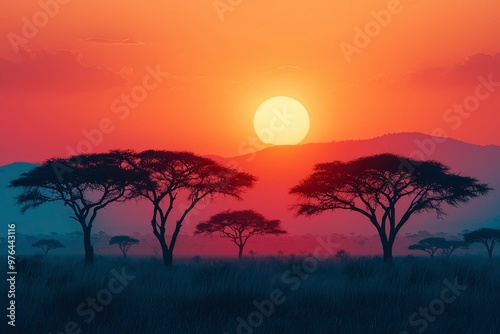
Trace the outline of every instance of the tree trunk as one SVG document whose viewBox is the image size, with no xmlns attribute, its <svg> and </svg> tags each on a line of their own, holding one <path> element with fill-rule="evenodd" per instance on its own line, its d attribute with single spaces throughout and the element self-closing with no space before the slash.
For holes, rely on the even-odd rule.
<svg viewBox="0 0 500 334">
<path fill-rule="evenodd" d="M 127 259 L 126 252 L 123 252 L 123 256 L 125 260 Z"/>
<path fill-rule="evenodd" d="M 243 246 L 239 246 L 238 258 L 240 262 L 241 261 L 243 256 Z"/>
<path fill-rule="evenodd" d="M 382 242 L 383 248 L 383 254 L 384 262 L 387 263 L 392 263 L 393 261 L 392 248 L 393 244 L 391 242 L 387 241 L 386 242 Z"/>
<path fill-rule="evenodd" d="M 163 260 L 165 267 L 172 267 L 173 261 L 173 253 L 171 250 L 170 251 L 166 245 L 162 244 L 162 252 Z"/>
<path fill-rule="evenodd" d="M 84 241 L 85 259 L 85 263 L 86 265 L 90 265 L 94 263 L 94 250 L 92 245 L 91 244 L 91 237 L 90 239 L 91 234 L 91 230 L 89 229 L 85 229 L 83 230 L 84 236 Z"/>
<path fill-rule="evenodd" d="M 492 258 L 493 252 L 493 248 L 489 249 L 488 248 L 488 252 L 489 258 Z"/>
<path fill-rule="evenodd" d="M 154 222 L 153 225 L 153 232 L 160 244 L 162 252 L 162 256 L 164 264 L 164 266 L 168 268 L 172 267 L 173 261 L 173 246 L 171 242 L 170 247 L 170 249 L 167 245 L 165 239 L 165 229 L 163 228 L 158 232 L 155 228 Z"/>
</svg>

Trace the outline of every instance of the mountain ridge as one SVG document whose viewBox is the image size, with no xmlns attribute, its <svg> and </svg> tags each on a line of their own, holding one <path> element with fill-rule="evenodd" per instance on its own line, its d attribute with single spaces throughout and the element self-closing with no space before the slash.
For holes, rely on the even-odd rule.
<svg viewBox="0 0 500 334">
<path fill-rule="evenodd" d="M 446 137 L 434 136 L 419 132 L 396 132 L 394 133 L 389 133 L 369 138 L 361 139 L 336 140 L 325 142 L 317 142 L 292 145 L 279 145 L 266 147 L 260 150 L 256 150 L 255 153 L 257 153 L 272 149 L 288 147 L 301 147 L 317 145 L 328 145 L 346 143 L 357 143 L 389 138 L 389 137 L 393 138 L 399 136 L 419 136 L 431 138 L 437 138 L 441 140 L 452 141 L 472 146 L 488 148 L 491 147 L 500 149 L 500 145 L 494 144 L 489 144 L 485 145 L 468 142 L 451 137 Z M 211 153 L 202 155 L 206 157 L 220 159 L 231 159 L 244 157 L 252 155 L 254 153 L 246 154 L 225 156 L 217 154 Z M 39 163 L 27 161 L 17 161 L 1 165 L 0 168 L 18 164 L 22 164 L 39 165 Z"/>
</svg>

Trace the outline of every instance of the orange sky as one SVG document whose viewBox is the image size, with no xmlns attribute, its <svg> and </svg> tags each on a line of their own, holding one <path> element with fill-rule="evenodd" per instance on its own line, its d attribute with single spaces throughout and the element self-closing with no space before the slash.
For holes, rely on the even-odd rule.
<svg viewBox="0 0 500 334">
<path fill-rule="evenodd" d="M 374 137 L 385 133 L 416 131 L 430 134 L 438 127 L 448 136 L 478 144 L 500 144 L 499 119 L 500 85 L 491 86 L 491 93 L 469 112 L 458 113 L 448 109 L 475 96 L 481 77 L 500 83 L 500 2 L 480 0 L 474 2 L 397 0 L 356 1 L 222 0 L 176 1 L 72 0 L 42 0 L 38 1 L 1 1 L 0 6 L 0 105 L 3 117 L 0 126 L 0 164 L 16 161 L 40 161 L 52 156 L 64 156 L 70 150 L 102 151 L 115 148 L 191 150 L 203 154 L 238 155 L 251 145 L 249 138 L 255 138 L 252 115 L 262 101 L 276 95 L 287 95 L 300 101 L 310 112 L 311 130 L 304 142 L 321 142 Z M 169 75 L 156 81 L 149 77 L 147 95 L 132 108 L 120 101 L 124 94 L 143 92 L 144 78 L 156 68 Z M 377 29 L 348 60 L 340 47 L 361 45 L 356 30 Z M 86 138 L 82 131 L 93 134 L 93 143 L 82 143 Z M 386 22 L 376 23 L 376 15 Z M 103 132 L 92 131 L 101 125 Z"/>
</svg>

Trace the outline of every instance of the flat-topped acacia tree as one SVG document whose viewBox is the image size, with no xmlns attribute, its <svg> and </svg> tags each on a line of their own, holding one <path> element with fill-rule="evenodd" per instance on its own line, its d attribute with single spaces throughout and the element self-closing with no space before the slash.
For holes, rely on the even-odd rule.
<svg viewBox="0 0 500 334">
<path fill-rule="evenodd" d="M 65 247 L 60 241 L 53 239 L 41 239 L 34 243 L 32 246 L 40 249 L 44 252 L 45 256 L 47 256 L 49 251 L 54 249 L 61 248 L 65 248 Z"/>
<path fill-rule="evenodd" d="M 91 231 L 98 212 L 113 202 L 121 202 L 126 199 L 125 195 L 130 185 L 139 176 L 136 171 L 124 167 L 124 152 L 114 151 L 109 153 L 91 154 L 84 154 L 67 158 L 54 158 L 48 160 L 12 181 L 9 186 L 13 188 L 22 188 L 23 192 L 16 197 L 22 213 L 50 202 L 61 202 L 73 212 L 70 218 L 78 222 L 82 229 L 86 264 L 92 264 L 94 260 L 94 251 L 91 241 Z"/>
<path fill-rule="evenodd" d="M 468 245 L 466 242 L 459 240 L 446 240 L 445 238 L 437 237 L 429 237 L 431 238 L 426 238 L 419 241 L 418 244 L 409 245 L 408 249 L 412 250 L 416 250 L 423 251 L 427 253 L 433 258 L 435 254 L 438 250 L 441 250 L 443 255 L 444 255 L 448 258 L 455 250 L 460 249 L 467 249 Z"/>
<path fill-rule="evenodd" d="M 486 248 L 490 259 L 493 255 L 493 251 L 497 243 L 500 243 L 500 229 L 486 228 L 482 228 L 477 230 L 465 233 L 464 236 L 464 241 L 467 243 L 482 243 Z"/>
<path fill-rule="evenodd" d="M 445 238 L 437 237 L 429 237 L 431 238 L 426 238 L 421 240 L 416 244 L 411 245 L 407 248 L 410 250 L 416 250 L 423 251 L 427 253 L 433 258 L 436 253 L 446 241 L 446 239 Z"/>
<path fill-rule="evenodd" d="M 465 242 L 461 240 L 446 240 L 444 244 L 442 245 L 441 250 L 442 248 L 442 252 L 448 259 L 450 256 L 455 250 L 460 249 L 468 249 L 468 243 Z"/>
<path fill-rule="evenodd" d="M 109 245 L 114 245 L 114 244 L 118 245 L 122 253 L 125 260 L 127 257 L 127 253 L 131 246 L 139 243 L 139 240 L 136 239 L 129 236 L 113 236 L 109 241 Z"/>
<path fill-rule="evenodd" d="M 196 227 L 195 234 L 217 235 L 222 238 L 227 238 L 237 245 L 238 249 L 238 258 L 242 260 L 243 250 L 245 245 L 250 237 L 258 235 L 265 235 L 269 234 L 278 235 L 287 233 L 282 228 L 279 220 L 272 220 L 266 219 L 263 215 L 252 210 L 246 210 L 234 211 L 228 210 L 214 215 L 207 221 L 199 223 Z"/>
<path fill-rule="evenodd" d="M 151 203 L 152 209 L 151 225 L 155 236 L 158 240 L 161 246 L 164 265 L 168 267 L 172 265 L 174 249 L 184 221 L 189 213 L 202 201 L 213 201 L 219 196 L 240 199 L 240 195 L 247 189 L 252 188 L 256 180 L 254 176 L 222 165 L 211 159 L 187 152 L 149 150 L 139 153 L 130 152 L 129 163 L 132 168 L 142 173 L 141 181 L 135 182 L 131 192 L 133 197 L 145 199 Z M 174 208 L 178 216 L 173 215 Z"/>
<path fill-rule="evenodd" d="M 491 189 L 474 178 L 452 173 L 448 167 L 436 161 L 419 161 L 392 154 L 383 154 L 361 158 L 348 162 L 337 161 L 317 164 L 312 173 L 291 189 L 290 193 L 297 196 L 299 200 L 293 207 L 299 215 L 313 216 L 328 211 L 345 210 L 355 212 L 365 217 L 376 229 L 382 243 L 384 262 L 393 262 L 392 249 L 398 233 L 414 214 L 434 211 L 440 218 L 444 213 L 444 205 L 456 206 L 488 193 Z"/>
</svg>

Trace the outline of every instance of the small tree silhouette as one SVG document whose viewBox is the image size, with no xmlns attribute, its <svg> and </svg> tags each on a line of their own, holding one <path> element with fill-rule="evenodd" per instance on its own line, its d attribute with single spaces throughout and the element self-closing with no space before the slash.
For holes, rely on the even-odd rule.
<svg viewBox="0 0 500 334">
<path fill-rule="evenodd" d="M 336 257 L 343 261 L 347 260 L 351 254 L 344 249 L 340 249 L 336 252 L 335 257 Z"/>
<path fill-rule="evenodd" d="M 447 258 L 457 249 L 467 249 L 469 245 L 465 242 L 460 240 L 445 240 L 445 241 L 440 248 L 441 248 L 442 252 Z"/>
<path fill-rule="evenodd" d="M 488 252 L 489 257 L 491 258 L 493 254 L 494 246 L 495 248 L 496 243 L 500 242 L 500 229 L 485 228 L 484 228 L 470 232 L 464 234 L 464 241 L 468 243 L 482 243 L 486 248 Z"/>
<path fill-rule="evenodd" d="M 409 246 L 408 249 L 413 250 L 417 250 L 427 252 L 432 258 L 438 250 L 445 244 L 446 240 L 443 238 L 436 237 L 432 237 L 430 238 L 426 238 L 419 241 L 418 244 L 414 244 Z"/>
<path fill-rule="evenodd" d="M 211 235 L 215 234 L 223 238 L 227 238 L 237 245 L 239 250 L 238 256 L 240 260 L 242 259 L 243 249 L 249 238 L 255 235 L 261 235 L 272 234 L 277 235 L 287 233 L 281 228 L 279 220 L 268 220 L 262 215 L 252 210 L 234 211 L 228 210 L 212 216 L 208 221 L 200 223 L 196 226 L 195 234 L 202 234 Z"/>
<path fill-rule="evenodd" d="M 47 257 L 49 251 L 53 249 L 60 248 L 65 248 L 65 246 L 57 240 L 53 239 L 41 239 L 43 240 L 39 240 L 32 245 L 33 247 L 40 248 L 44 253 Z"/>
<path fill-rule="evenodd" d="M 115 236 L 110 239 L 109 244 L 110 245 L 117 244 L 122 252 L 125 259 L 127 258 L 126 254 L 132 245 L 140 243 L 139 242 L 139 240 L 132 238 L 128 236 Z"/>
<path fill-rule="evenodd" d="M 433 237 L 420 240 L 418 244 L 411 245 L 407 248 L 411 250 L 417 250 L 427 252 L 432 258 L 438 250 L 441 250 L 443 255 L 444 255 L 448 258 L 456 249 L 466 249 L 468 246 L 466 242 L 458 240 L 447 240 L 443 238 L 437 237 Z"/>
<path fill-rule="evenodd" d="M 253 257 L 257 254 L 254 250 L 250 250 L 249 252 L 249 256 L 250 255 Z"/>
</svg>

